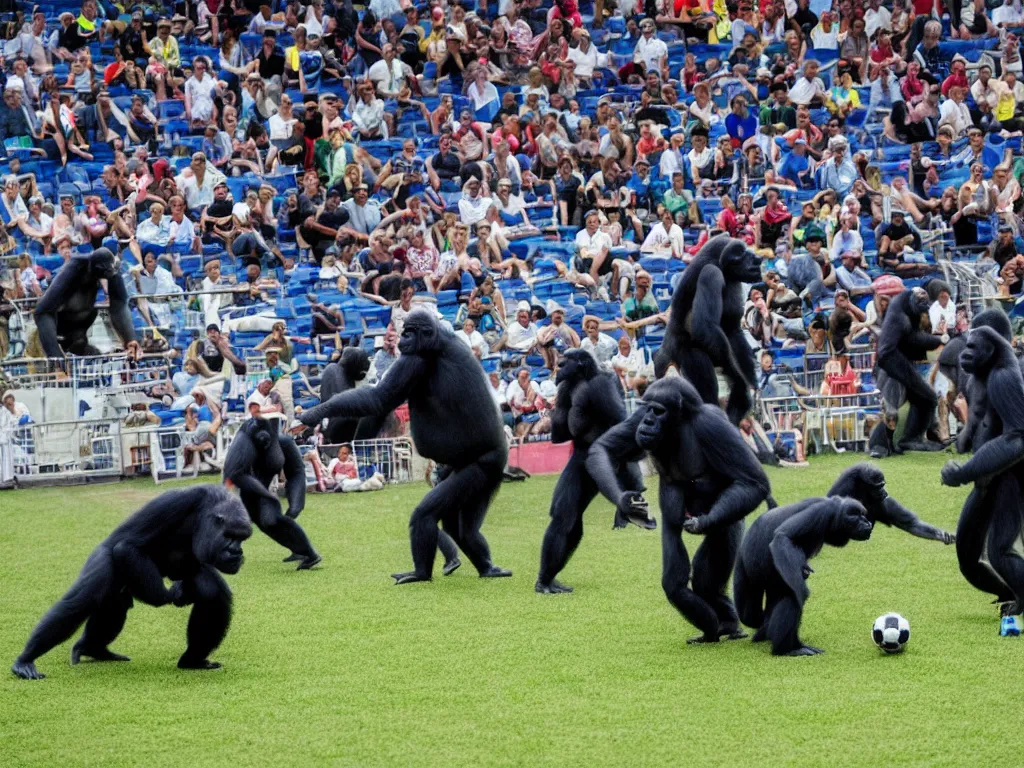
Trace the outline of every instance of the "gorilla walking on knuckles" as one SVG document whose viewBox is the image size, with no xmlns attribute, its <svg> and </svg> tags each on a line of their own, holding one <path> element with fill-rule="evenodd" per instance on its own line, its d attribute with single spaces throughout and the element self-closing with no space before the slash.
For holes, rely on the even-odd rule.
<svg viewBox="0 0 1024 768">
<path fill-rule="evenodd" d="M 972 377 L 968 390 L 977 401 L 983 387 L 987 408 L 973 437 L 974 456 L 962 465 L 955 461 L 948 461 L 940 473 L 943 484 L 955 487 L 973 482 L 975 486 L 964 504 L 957 532 L 957 551 L 961 570 L 968 582 L 977 588 L 995 595 L 1004 615 L 1020 614 L 1024 606 L 1024 559 L 1015 550 L 1024 533 L 1024 378 L 1010 343 L 991 327 L 978 327 L 971 330 L 960 359 L 963 370 Z M 990 565 L 986 567 L 981 558 L 986 548 Z"/>
<path fill-rule="evenodd" d="M 662 518 L 663 588 L 670 602 L 703 633 L 687 642 L 716 643 L 722 635 L 734 640 L 748 636 L 740 628 L 735 608 L 725 591 L 743 537 L 743 519 L 770 495 L 769 479 L 740 435 L 718 407 L 703 403 L 696 389 L 684 378 L 670 377 L 655 382 L 647 390 L 636 413 L 606 432 L 592 445 L 585 465 L 604 495 L 617 506 L 624 507 L 631 492 L 622 490 L 616 470 L 625 462 L 638 460 L 646 450 L 660 474 L 659 498 Z M 693 559 L 691 588 L 691 561 L 681 537 L 684 531 L 705 536 Z"/>
<path fill-rule="evenodd" d="M 232 441 L 225 458 L 223 474 L 225 483 L 239 489 L 241 499 L 251 519 L 261 531 L 291 552 L 284 562 L 299 561 L 298 570 L 311 569 L 323 559 L 313 548 L 303 529 L 295 520 L 304 508 L 306 485 L 304 462 L 296 444 L 289 435 L 279 434 L 267 420 L 255 417 L 244 422 Z M 286 514 L 282 514 L 280 501 L 269 489 L 270 484 L 283 470 L 286 478 L 286 490 L 289 506 Z"/>
<path fill-rule="evenodd" d="M 83 656 L 99 661 L 129 661 L 126 657 L 110 651 L 108 645 L 121 633 L 134 598 L 152 606 L 193 606 L 187 628 L 188 646 L 178 662 L 179 669 L 219 669 L 220 664 L 207 660 L 209 655 L 224 640 L 231 618 L 232 592 L 218 572 L 236 574 L 243 563 L 242 544 L 253 532 L 243 505 L 224 488 L 213 484 L 165 492 L 126 519 L 91 553 L 75 583 L 40 621 L 11 670 L 23 679 L 40 679 L 45 676 L 35 668 L 35 660 L 69 638 L 84 621 L 86 630 L 71 651 L 71 664 L 77 664 Z M 168 589 L 163 578 L 174 580 Z"/>
<path fill-rule="evenodd" d="M 862 503 L 842 496 L 823 499 L 812 499 L 770 510 L 755 520 L 744 538 L 734 576 L 734 593 L 741 622 L 757 630 L 752 641 L 771 640 L 773 655 L 804 656 L 824 653 L 820 648 L 805 645 L 800 639 L 798 633 L 804 607 L 810 594 L 805 582 L 813 571 L 808 561 L 818 554 L 824 545 L 843 547 L 852 540 L 865 541 L 870 537 L 873 525 Z"/>
<path fill-rule="evenodd" d="M 34 313 L 40 343 L 48 358 L 61 358 L 65 353 L 77 355 L 99 355 L 99 350 L 89 344 L 87 335 L 98 314 L 95 304 L 101 280 L 105 280 L 111 324 L 125 346 L 137 344 L 125 286 L 116 266 L 115 256 L 109 249 L 101 248 L 90 254 L 75 254 L 61 270 L 37 303 Z"/>
<path fill-rule="evenodd" d="M 741 325 L 745 298 L 741 284 L 761 281 L 761 259 L 749 249 L 744 241 L 722 234 L 707 241 L 684 271 L 672 298 L 671 315 L 663 343 L 655 356 L 655 373 L 660 380 L 672 366 L 693 384 L 704 403 L 718 405 L 718 380 L 714 367 L 719 366 L 732 387 L 726 409 L 731 424 L 736 425 L 749 413 L 752 403 L 749 390 L 755 382 L 755 364 L 752 350 L 743 333 Z"/>
<path fill-rule="evenodd" d="M 551 438 L 555 444 L 572 440 L 573 452 L 554 489 L 550 512 L 551 520 L 543 539 L 540 569 L 535 588 L 537 592 L 549 594 L 571 592 L 573 588 L 562 584 L 555 578 L 572 556 L 583 536 L 583 514 L 598 491 L 596 482 L 587 472 L 585 464 L 590 446 L 600 435 L 627 418 L 621 388 L 613 375 L 600 370 L 595 358 L 586 351 L 569 349 L 560 365 L 556 379 L 558 394 L 552 416 Z M 647 514 L 647 505 L 640 494 L 644 489 L 643 479 L 636 462 L 627 462 L 621 467 L 619 483 L 636 493 L 623 495 L 627 504 L 617 507 L 614 528 L 625 527 L 628 521 L 652 530 L 657 525 Z"/>
<path fill-rule="evenodd" d="M 489 392 L 481 367 L 467 346 L 441 327 L 430 313 L 418 309 L 407 317 L 399 344 L 401 355 L 377 386 L 346 391 L 299 415 L 302 422 L 313 426 L 323 418 L 373 416 L 389 413 L 408 399 L 412 436 L 419 454 L 446 466 L 447 476 L 427 493 L 411 515 L 410 534 L 414 571 L 394 575 L 397 585 L 431 580 L 438 539 L 438 521 L 472 562 L 481 577 L 508 577 L 512 573 L 493 564 L 487 542 L 480 530 L 490 503 L 502 480 L 508 452 L 502 421 Z"/>
</svg>

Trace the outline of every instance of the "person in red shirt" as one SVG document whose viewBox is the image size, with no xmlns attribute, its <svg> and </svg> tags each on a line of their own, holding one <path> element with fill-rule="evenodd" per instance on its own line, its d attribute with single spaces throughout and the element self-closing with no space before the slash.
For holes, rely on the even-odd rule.
<svg viewBox="0 0 1024 768">
<path fill-rule="evenodd" d="M 962 56 L 958 55 L 953 58 L 950 67 L 950 74 L 943 82 L 941 86 L 941 92 L 944 98 L 949 98 L 949 89 L 957 85 L 967 91 L 971 88 L 969 81 L 966 75 L 966 61 Z"/>
<path fill-rule="evenodd" d="M 875 43 L 870 52 L 870 79 L 874 81 L 879 75 L 881 67 L 886 66 L 898 74 L 902 74 L 906 67 L 905 61 L 894 51 L 892 44 L 891 33 L 887 30 L 879 28 L 875 34 Z"/>
</svg>

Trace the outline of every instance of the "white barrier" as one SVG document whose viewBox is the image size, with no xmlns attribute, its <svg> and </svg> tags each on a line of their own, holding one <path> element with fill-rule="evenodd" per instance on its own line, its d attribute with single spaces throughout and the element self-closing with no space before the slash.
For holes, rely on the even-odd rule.
<svg viewBox="0 0 1024 768">
<path fill-rule="evenodd" d="M 773 398 L 758 397 L 758 412 L 760 420 L 767 425 L 769 432 L 801 431 L 806 446 L 814 445 L 818 450 L 852 451 L 863 452 L 868 448 L 869 426 L 881 412 L 881 399 L 878 391 L 845 395 L 816 395 Z"/>
</svg>

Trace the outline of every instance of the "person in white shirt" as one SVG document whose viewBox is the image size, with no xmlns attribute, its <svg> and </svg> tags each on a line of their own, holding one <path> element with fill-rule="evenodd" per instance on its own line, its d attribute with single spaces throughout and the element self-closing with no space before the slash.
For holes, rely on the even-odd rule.
<svg viewBox="0 0 1024 768">
<path fill-rule="evenodd" d="M 668 54 L 667 44 L 656 37 L 656 27 L 653 19 L 646 18 L 640 23 L 642 35 L 638 40 L 634 51 L 633 62 L 642 65 L 646 71 L 662 72 L 667 62 Z"/>
<path fill-rule="evenodd" d="M 789 91 L 790 102 L 797 106 L 822 105 L 827 96 L 823 81 L 818 76 L 819 64 L 816 60 L 810 59 L 805 62 L 802 76 L 798 78 Z"/>
<path fill-rule="evenodd" d="M 624 334 L 618 340 L 617 352 L 612 358 L 611 365 L 626 392 L 633 392 L 637 386 L 645 384 L 649 378 L 653 378 L 653 368 L 647 361 L 642 351 L 635 347 L 628 335 Z"/>
<path fill-rule="evenodd" d="M 666 208 L 662 211 L 659 223 L 652 228 L 640 248 L 641 253 L 650 253 L 669 256 L 676 258 L 683 258 L 684 250 L 684 237 L 682 229 L 675 223 L 672 212 Z"/>
<path fill-rule="evenodd" d="M 466 95 L 473 103 L 474 113 L 489 104 L 494 103 L 493 109 L 497 111 L 500 100 L 500 96 L 495 86 L 488 79 L 488 71 L 485 66 L 475 65 L 472 80 L 466 91 Z"/>
<path fill-rule="evenodd" d="M 682 132 L 671 135 L 669 148 L 662 152 L 659 162 L 659 168 L 660 174 L 663 179 L 671 179 L 673 174 L 678 171 L 683 172 L 683 156 L 681 150 L 685 138 Z"/>
<path fill-rule="evenodd" d="M 488 374 L 488 389 L 496 406 L 501 410 L 507 405 L 507 385 L 497 371 L 493 371 Z"/>
<path fill-rule="evenodd" d="M 466 226 L 471 226 L 484 219 L 492 203 L 492 199 L 482 194 L 481 190 L 482 186 L 480 180 L 474 176 L 471 176 L 464 182 L 462 196 L 458 203 L 460 219 Z"/>
<path fill-rule="evenodd" d="M 395 50 L 392 44 L 388 43 L 383 46 L 382 51 L 383 58 L 372 65 L 367 72 L 368 78 L 373 82 L 378 96 L 383 99 L 398 99 L 399 95 L 407 86 L 406 80 L 412 73 L 411 68 L 395 55 Z"/>
<path fill-rule="evenodd" d="M 192 126 L 216 123 L 217 113 L 213 98 L 220 92 L 217 79 L 208 73 L 209 61 L 203 56 L 197 56 L 193 62 L 193 75 L 185 84 L 184 89 L 186 118 Z"/>
<path fill-rule="evenodd" d="M 517 372 L 516 379 L 510 382 L 506 390 L 506 401 L 512 413 L 517 419 L 525 414 L 532 414 L 537 412 L 537 400 L 540 394 L 537 387 L 530 377 L 530 369 L 522 368 Z"/>
<path fill-rule="evenodd" d="M 616 341 L 610 336 L 600 332 L 600 322 L 597 317 L 589 316 L 584 319 L 583 327 L 586 334 L 585 338 L 581 340 L 580 348 L 593 356 L 603 371 L 613 372 L 612 364 L 611 362 L 617 351 L 618 347 Z"/>
<path fill-rule="evenodd" d="M 600 214 L 595 210 L 590 210 L 585 217 L 585 228 L 578 231 L 575 237 L 575 244 L 578 250 L 583 268 L 588 273 L 595 284 L 599 283 L 602 276 L 610 271 L 610 264 L 605 267 L 612 244 L 611 239 L 607 234 L 600 230 Z"/>
<path fill-rule="evenodd" d="M 271 141 L 286 141 L 292 138 L 292 129 L 297 120 L 293 115 L 293 103 L 290 97 L 286 94 L 282 95 L 277 113 L 271 116 L 268 121 L 268 130 Z"/>
<path fill-rule="evenodd" d="M 929 308 L 929 317 L 933 335 L 939 336 L 950 333 L 956 326 L 956 305 L 951 299 L 949 290 L 944 286 L 940 290 L 937 298 Z"/>
<path fill-rule="evenodd" d="M 838 34 L 839 30 L 832 16 L 831 12 L 823 12 L 820 16 L 818 25 L 813 28 L 811 32 L 812 49 L 821 50 L 837 51 L 839 47 Z"/>
<path fill-rule="evenodd" d="M 969 110 L 965 101 L 965 90 L 959 85 L 952 85 L 949 89 L 947 98 L 940 106 L 940 113 L 939 126 L 948 125 L 953 129 L 955 139 L 965 137 L 967 131 L 973 124 Z"/>
<path fill-rule="evenodd" d="M 208 164 L 205 154 L 201 152 L 197 152 L 192 155 L 190 166 L 175 178 L 179 194 L 184 198 L 189 209 L 197 212 L 214 201 L 213 190 L 216 184 L 224 179 L 224 175 Z"/>
<path fill-rule="evenodd" d="M 164 216 L 164 206 L 160 203 L 154 202 L 149 207 L 150 218 L 140 223 L 137 228 L 136 239 L 142 243 L 166 246 L 170 240 L 170 220 Z"/>
<path fill-rule="evenodd" d="M 865 32 L 869 39 L 874 39 L 875 32 L 880 29 L 892 32 L 891 13 L 887 8 L 881 6 L 880 0 L 868 0 L 868 9 L 864 12 Z"/>
<path fill-rule="evenodd" d="M 591 42 L 590 31 L 585 27 L 581 27 L 576 33 L 579 37 L 579 43 L 578 47 L 568 49 L 567 59 L 575 63 L 575 74 L 577 81 L 583 83 L 587 82 L 592 78 L 594 70 L 603 63 L 606 58 Z"/>
<path fill-rule="evenodd" d="M 455 332 L 455 336 L 461 341 L 467 345 L 477 359 L 480 359 L 488 353 L 488 346 L 482 335 L 476 329 L 474 321 L 468 318 L 464 322 L 461 329 Z"/>
<path fill-rule="evenodd" d="M 1003 5 L 995 9 L 992 13 L 992 23 L 998 27 L 1007 27 L 1024 26 L 1024 4 L 1019 0 L 1006 0 Z"/>
<path fill-rule="evenodd" d="M 511 324 L 505 334 L 495 345 L 495 351 L 506 349 L 523 354 L 529 354 L 537 349 L 537 338 L 538 330 L 536 324 L 531 321 L 531 309 L 528 301 L 523 300 L 518 303 L 515 322 Z"/>
<path fill-rule="evenodd" d="M 376 139 L 387 138 L 387 127 L 385 121 L 385 105 L 384 101 L 376 97 L 374 84 L 369 82 L 365 82 L 356 87 L 358 95 L 350 104 L 352 121 L 362 139 Z"/>
</svg>

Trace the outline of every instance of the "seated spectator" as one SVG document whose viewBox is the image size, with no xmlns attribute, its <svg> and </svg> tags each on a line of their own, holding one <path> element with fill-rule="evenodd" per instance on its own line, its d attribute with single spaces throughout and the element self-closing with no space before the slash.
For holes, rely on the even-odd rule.
<svg viewBox="0 0 1024 768">
<path fill-rule="evenodd" d="M 580 347 L 580 338 L 574 330 L 564 322 L 566 310 L 552 300 L 548 304 L 547 311 L 550 322 L 538 331 L 537 338 L 540 353 L 544 359 L 546 368 L 553 371 L 557 370 L 559 357 L 568 350 Z"/>
<path fill-rule="evenodd" d="M 469 347 L 477 359 L 481 359 L 488 354 L 489 349 L 487 344 L 480 332 L 476 330 L 476 326 L 474 322 L 471 318 L 467 317 L 462 324 L 459 330 L 455 332 L 455 336 Z"/>
<path fill-rule="evenodd" d="M 848 293 L 850 297 L 856 299 L 862 296 L 871 296 L 874 292 L 874 287 L 872 279 L 862 265 L 863 257 L 859 251 L 851 250 L 844 250 L 841 255 L 841 266 L 835 270 L 837 284 Z"/>
<path fill-rule="evenodd" d="M 351 452 L 351 447 L 346 444 L 339 447 L 337 456 L 330 461 L 326 470 L 329 487 L 332 487 L 335 492 L 352 492 L 380 490 L 384 488 L 386 482 L 384 476 L 377 472 L 364 481 L 359 479 L 358 466 Z"/>
<path fill-rule="evenodd" d="M 518 302 L 515 322 L 509 325 L 505 333 L 493 347 L 491 351 L 498 351 L 507 350 L 518 355 L 527 355 L 538 351 L 538 330 L 536 324 L 531 319 L 531 310 L 529 302 L 523 301 Z"/>
<path fill-rule="evenodd" d="M 192 466 L 197 474 L 201 472 L 205 473 L 220 472 L 223 467 L 223 461 L 216 456 L 216 436 L 222 423 L 221 415 L 219 409 L 212 414 L 212 420 L 202 419 L 202 410 L 196 403 L 186 406 L 185 413 L 184 431 L 181 437 L 181 442 L 184 467 Z"/>
<path fill-rule="evenodd" d="M 854 322 L 863 322 L 866 318 L 866 314 L 850 301 L 849 294 L 843 289 L 838 289 L 834 297 L 834 308 L 829 318 L 829 331 L 831 346 L 834 353 L 838 354 L 846 351 L 847 340 Z"/>
<path fill-rule="evenodd" d="M 955 332 L 956 324 L 956 304 L 952 301 L 949 288 L 944 284 L 940 284 L 938 295 L 929 308 L 929 317 L 932 334 L 938 336 L 950 336 Z"/>
<path fill-rule="evenodd" d="M 860 343 L 876 343 L 881 333 L 882 322 L 891 298 L 888 294 L 877 292 L 866 307 L 864 320 L 852 322 L 848 338 L 851 342 Z"/>
<path fill-rule="evenodd" d="M 617 352 L 617 342 L 610 336 L 600 332 L 601 323 L 598 318 L 591 316 L 584 317 L 583 327 L 586 336 L 580 341 L 580 348 L 589 353 L 595 358 L 602 369 L 608 371 L 612 371 L 611 360 Z"/>
<path fill-rule="evenodd" d="M 906 261 L 905 250 L 915 253 L 920 251 L 921 245 L 920 235 L 905 223 L 903 211 L 892 211 L 890 224 L 882 225 L 878 248 L 878 264 L 886 271 L 900 275 L 915 274 L 920 271 L 919 264 Z"/>
</svg>

